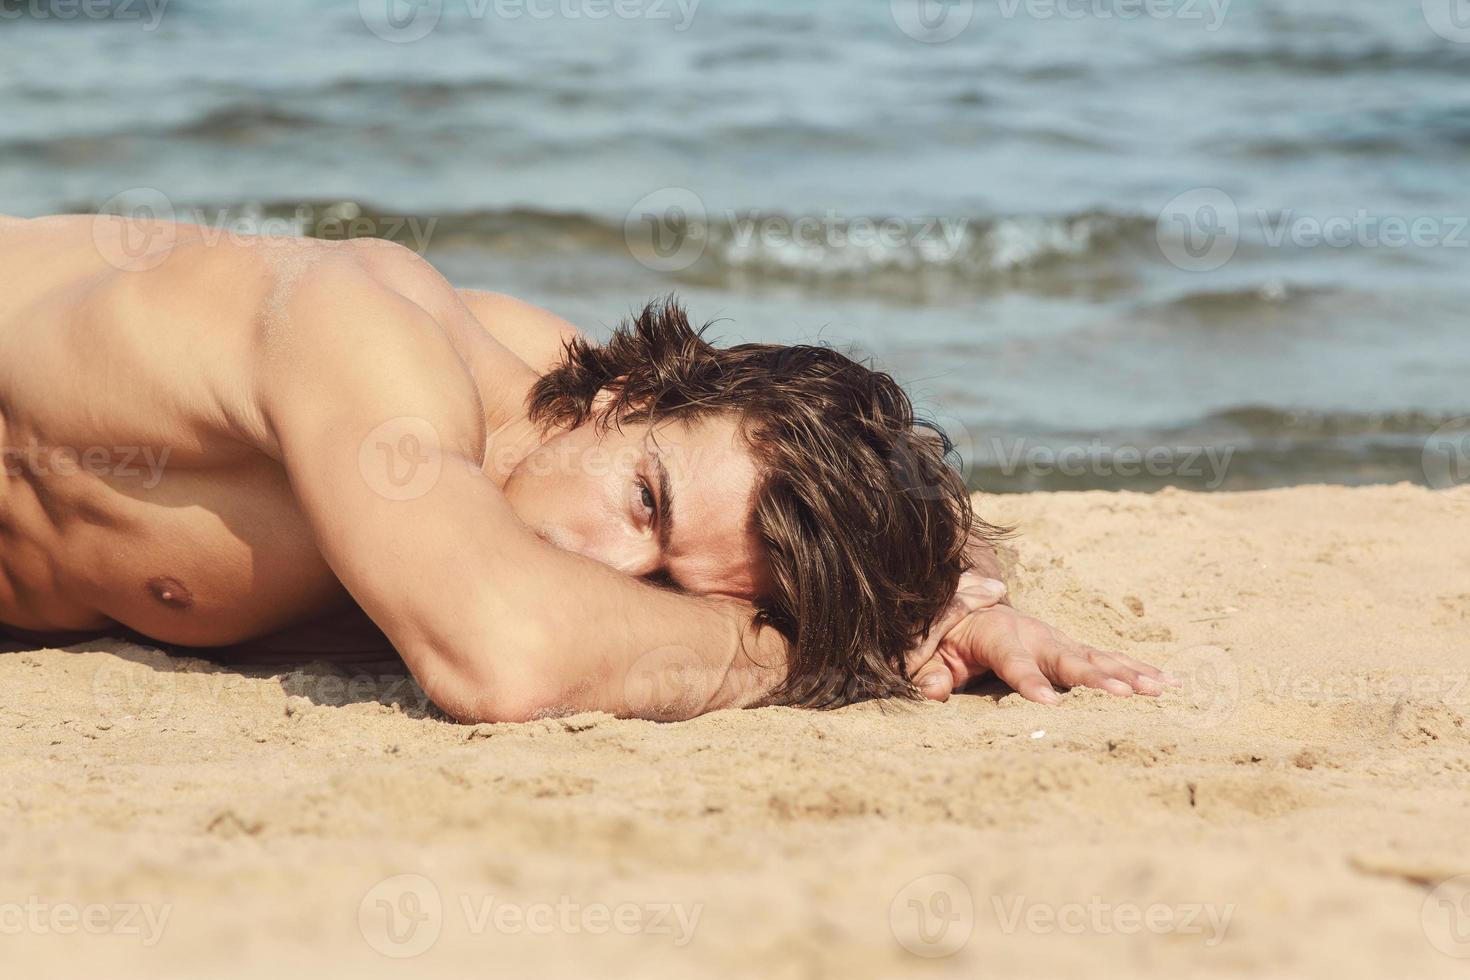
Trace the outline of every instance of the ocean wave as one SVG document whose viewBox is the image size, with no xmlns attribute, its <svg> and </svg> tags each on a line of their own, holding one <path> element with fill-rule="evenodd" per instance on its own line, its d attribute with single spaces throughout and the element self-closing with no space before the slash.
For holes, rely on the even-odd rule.
<svg viewBox="0 0 1470 980">
<path fill-rule="evenodd" d="M 1179 433 L 1222 433 L 1255 438 L 1311 438 L 1372 437 L 1395 441 L 1406 436 L 1418 440 L 1461 415 L 1410 410 L 1366 413 L 1346 411 L 1299 410 L 1262 406 L 1241 406 L 1211 414 L 1185 427 L 1171 431 Z"/>
<path fill-rule="evenodd" d="M 1438 412 L 1408 409 L 1395 411 L 1361 412 L 1349 410 L 1300 409 L 1276 406 L 1245 404 L 1213 412 L 1175 425 L 1147 428 L 1116 429 L 1108 432 L 1056 429 L 1013 427 L 1013 436 L 1051 445 L 1071 445 L 1079 441 L 1110 440 L 1157 445 L 1197 445 L 1229 442 L 1262 446 L 1283 440 L 1294 444 L 1345 439 L 1362 439 L 1384 445 L 1418 445 L 1438 428 L 1465 416 L 1466 412 Z"/>
<path fill-rule="evenodd" d="M 314 127 L 319 121 L 308 114 L 260 104 L 240 103 L 212 109 L 193 119 L 172 127 L 160 134 L 166 138 L 229 142 L 248 139 L 268 134 L 298 131 Z"/>
<path fill-rule="evenodd" d="M 1156 490 L 1171 485 L 1197 490 L 1249 490 L 1314 483 L 1359 484 L 1408 482 L 1427 486 L 1424 459 L 1426 439 L 1457 416 L 1407 410 L 1398 412 L 1303 411 L 1263 406 L 1243 406 L 1210 414 L 1191 423 L 1161 429 L 1084 432 L 971 430 L 965 474 L 972 488 L 995 492 L 1024 492 L 1038 490 Z"/>
<path fill-rule="evenodd" d="M 1187 318 L 1206 323 L 1221 320 L 1237 321 L 1244 317 L 1271 317 L 1295 310 L 1333 291 L 1322 287 L 1298 285 L 1281 278 L 1272 278 L 1255 285 L 1224 290 L 1197 290 L 1178 296 L 1152 308 L 1152 312 L 1170 319 Z"/>
<path fill-rule="evenodd" d="M 200 82 L 189 90 L 197 105 L 175 121 L 162 122 L 141 116 L 130 121 L 115 114 L 95 130 L 42 137 L 0 138 L 0 151 L 39 157 L 66 158 L 73 146 L 84 143 L 106 154 L 141 139 L 170 140 L 230 144 L 261 137 L 311 135 L 313 130 L 362 130 L 361 119 L 373 119 L 379 127 L 393 128 L 427 111 L 465 106 L 476 109 L 496 98 L 562 107 L 596 105 L 612 108 L 623 105 L 632 94 L 628 88 L 592 88 L 559 80 L 515 80 L 498 78 L 382 80 L 353 77 L 256 93 L 237 85 Z M 55 86 L 33 85 L 17 93 L 15 98 L 50 104 L 78 98 L 75 92 Z M 466 124 L 451 118 L 442 124 L 447 133 Z M 138 98 L 154 98 L 155 93 L 143 93 Z"/>
<path fill-rule="evenodd" d="M 1412 106 L 1325 118 L 1293 135 L 1260 137 L 1248 134 L 1213 140 L 1205 149 L 1263 159 L 1292 159 L 1326 155 L 1410 157 L 1428 150 L 1449 149 L 1457 152 L 1470 145 L 1470 108 L 1457 104 L 1436 106 Z"/>
<path fill-rule="evenodd" d="M 1357 73 L 1411 72 L 1462 74 L 1470 67 L 1470 52 L 1456 46 L 1438 45 L 1418 47 L 1403 47 L 1380 43 L 1371 43 L 1348 47 L 1280 43 L 1261 46 L 1242 46 L 1222 47 L 1191 53 L 1187 59 L 1181 57 L 1179 64 L 1194 69 L 1204 67 L 1225 69 L 1230 71 L 1257 70 L 1315 76 L 1344 76 Z"/>
<path fill-rule="evenodd" d="M 1093 211 L 1074 215 L 970 218 L 948 216 L 912 217 L 841 217 L 753 212 L 730 214 L 685 229 L 690 234 L 704 237 L 707 246 L 689 274 L 698 277 L 737 277 L 743 280 L 788 282 L 812 286 L 883 289 L 893 277 L 928 279 L 934 284 L 986 289 L 1053 271 L 1115 260 L 1126 250 L 1142 251 L 1151 239 L 1153 222 L 1140 217 Z"/>
<path fill-rule="evenodd" d="M 796 215 L 765 211 L 746 211 L 696 217 L 675 215 L 659 231 L 689 245 L 690 262 L 674 275 L 696 281 L 739 279 L 743 284 L 765 281 L 847 289 L 878 288 L 887 279 L 923 277 L 983 290 L 1052 272 L 1117 262 L 1132 254 L 1142 256 L 1152 243 L 1154 222 L 1149 218 L 1095 211 L 1055 216 L 1025 215 L 994 218 Z M 630 242 L 623 219 L 529 207 L 434 214 L 403 214 L 353 201 L 316 201 L 301 203 L 247 203 L 216 209 L 180 207 L 181 215 L 191 220 L 248 228 L 252 221 L 314 237 L 383 237 L 430 248 L 467 247 L 522 257 L 584 250 L 637 258 L 640 253 L 636 233 Z"/>
<path fill-rule="evenodd" d="M 831 59 L 839 56 L 832 48 L 815 48 L 809 43 L 794 44 L 784 41 L 750 41 L 704 51 L 695 55 L 692 64 L 699 69 L 741 68 L 796 60 Z"/>
</svg>

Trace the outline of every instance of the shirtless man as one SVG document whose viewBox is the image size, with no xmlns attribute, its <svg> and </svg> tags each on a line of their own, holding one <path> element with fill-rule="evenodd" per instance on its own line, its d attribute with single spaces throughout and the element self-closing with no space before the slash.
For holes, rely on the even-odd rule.
<svg viewBox="0 0 1470 980">
<path fill-rule="evenodd" d="M 938 697 L 991 669 L 1031 700 L 1055 702 L 1053 684 L 1157 695 L 1168 678 L 1149 666 L 1079 644 L 1005 605 L 987 535 L 935 440 L 917 435 L 908 401 L 890 379 L 823 348 L 752 345 L 721 351 L 701 340 L 673 304 L 651 306 L 601 348 L 583 341 L 564 320 L 502 295 L 455 290 L 418 255 L 385 242 L 216 237 L 199 227 L 114 216 L 0 220 L 0 624 L 23 636 L 128 631 L 170 646 L 278 649 L 311 623 L 371 620 L 438 706 L 457 719 L 500 721 L 582 709 L 677 719 L 717 708 L 774 702 L 823 707 L 879 695 Z M 629 677 L 648 668 L 680 673 L 677 697 L 649 699 Z"/>
</svg>

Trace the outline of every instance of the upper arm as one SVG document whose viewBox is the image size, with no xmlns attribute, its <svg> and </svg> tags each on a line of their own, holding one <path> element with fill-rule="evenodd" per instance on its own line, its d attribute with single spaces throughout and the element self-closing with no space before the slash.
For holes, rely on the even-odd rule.
<svg viewBox="0 0 1470 980">
<path fill-rule="evenodd" d="M 471 372 L 440 324 L 419 306 L 360 270 L 349 261 L 315 267 L 288 298 L 282 322 L 261 339 L 255 372 L 259 403 L 296 497 L 312 527 L 323 556 L 351 595 L 392 641 L 429 694 L 452 712 L 465 691 L 481 686 L 488 661 L 471 653 L 486 646 L 514 641 L 512 611 L 495 609 L 495 591 L 482 589 L 461 574 L 468 538 L 515 546 L 517 524 L 494 485 L 479 472 L 486 434 L 483 413 Z M 467 536 L 466 523 L 478 520 L 487 533 Z M 444 611 L 476 609 L 474 620 Z"/>
<path fill-rule="evenodd" d="M 564 319 L 546 310 L 501 293 L 467 289 L 458 291 L 461 300 L 486 330 L 540 375 L 559 365 L 566 342 L 581 335 L 576 327 Z"/>
</svg>

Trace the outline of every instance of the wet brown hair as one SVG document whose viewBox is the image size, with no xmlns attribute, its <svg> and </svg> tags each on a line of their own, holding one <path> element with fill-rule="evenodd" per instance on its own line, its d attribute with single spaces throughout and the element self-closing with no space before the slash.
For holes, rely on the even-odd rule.
<svg viewBox="0 0 1470 980">
<path fill-rule="evenodd" d="M 769 593 L 756 599 L 757 622 L 780 630 L 791 646 L 785 679 L 765 701 L 821 709 L 873 697 L 916 696 L 903 657 L 948 603 L 967 562 L 966 536 L 991 537 L 1000 530 L 975 519 L 961 475 L 947 463 L 952 447 L 944 432 L 916 417 L 910 400 L 894 379 L 826 346 L 749 344 L 717 349 L 690 325 L 686 312 L 671 295 L 619 324 L 605 345 L 579 338 L 567 344 L 562 362 L 533 387 L 528 405 L 532 420 L 545 426 L 613 425 L 634 419 L 659 420 L 727 413 L 735 415 L 760 469 L 752 519 L 771 572 Z"/>
</svg>

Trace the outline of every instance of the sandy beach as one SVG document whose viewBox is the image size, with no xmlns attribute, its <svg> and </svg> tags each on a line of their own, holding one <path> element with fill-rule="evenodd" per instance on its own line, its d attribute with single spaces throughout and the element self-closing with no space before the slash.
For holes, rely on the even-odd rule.
<svg viewBox="0 0 1470 980">
<path fill-rule="evenodd" d="M 442 720 L 403 677 L 352 676 L 325 667 L 251 676 L 118 641 L 0 653 L 0 882 L 0 945 L 9 976 L 374 976 L 410 969 L 449 976 L 1079 976 L 1456 977 L 1470 965 L 1470 551 L 1465 548 L 1470 499 L 1402 485 L 1202 495 L 1176 491 L 978 496 L 981 514 L 1022 527 L 1006 556 L 1016 603 L 1090 643 L 1131 652 L 1185 678 L 1184 688 L 1156 701 L 1076 690 L 1048 709 L 993 686 L 937 706 L 861 705 L 826 714 L 780 709 L 720 713 L 669 726 L 589 714 L 518 725 L 459 726 Z"/>
</svg>

